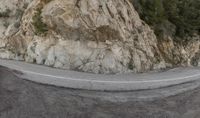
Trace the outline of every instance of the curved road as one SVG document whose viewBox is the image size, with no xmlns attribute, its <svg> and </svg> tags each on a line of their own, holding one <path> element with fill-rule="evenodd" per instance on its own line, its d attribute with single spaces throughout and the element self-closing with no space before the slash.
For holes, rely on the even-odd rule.
<svg viewBox="0 0 200 118">
<path fill-rule="evenodd" d="M 29 81 L 18 78 L 14 75 L 12 71 L 6 68 L 0 67 L 0 118 L 200 118 L 200 89 L 199 84 L 189 83 L 177 86 L 155 90 L 150 90 L 127 92 L 98 92 L 82 90 L 76 90 L 43 85 L 34 83 Z M 169 97 L 159 97 L 159 94 L 163 94 L 167 92 L 173 91 L 179 88 L 184 88 L 193 86 L 196 85 L 196 87 L 186 92 L 181 93 L 177 95 Z M 144 97 L 149 95 L 149 99 L 141 99 Z M 128 99 L 123 99 L 124 98 L 130 98 Z"/>
<path fill-rule="evenodd" d="M 17 70 L 21 73 L 16 73 L 17 76 L 24 79 L 29 80 L 40 83 L 57 86 L 62 87 L 77 89 L 91 90 L 112 91 L 127 91 L 140 90 L 155 89 L 162 88 L 170 86 L 175 85 L 186 83 L 194 81 L 199 81 L 200 79 L 200 68 L 198 67 L 179 68 L 168 70 L 170 71 L 158 72 L 154 72 L 139 74 L 135 74 L 131 73 L 123 74 L 109 75 L 95 74 L 78 72 L 74 71 L 57 69 L 39 65 L 31 64 L 23 62 L 8 60 L 1 60 L 0 58 L 0 65 L 10 68 L 13 70 Z"/>
</svg>

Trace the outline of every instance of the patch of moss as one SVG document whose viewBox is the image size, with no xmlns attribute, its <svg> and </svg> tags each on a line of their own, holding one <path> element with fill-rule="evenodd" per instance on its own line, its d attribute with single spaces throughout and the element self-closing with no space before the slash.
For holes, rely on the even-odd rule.
<svg viewBox="0 0 200 118">
<path fill-rule="evenodd" d="M 42 10 L 41 9 L 37 9 L 37 11 L 34 16 L 33 19 L 33 23 L 32 23 L 35 29 L 35 34 L 37 35 L 41 35 L 46 34 L 46 33 L 48 30 L 47 24 L 44 23 L 42 19 L 41 12 L 42 14 Z"/>
</svg>

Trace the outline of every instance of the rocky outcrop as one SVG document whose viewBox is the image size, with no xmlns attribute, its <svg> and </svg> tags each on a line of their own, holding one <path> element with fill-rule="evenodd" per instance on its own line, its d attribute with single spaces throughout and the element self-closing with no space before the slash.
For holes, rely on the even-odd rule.
<svg viewBox="0 0 200 118">
<path fill-rule="evenodd" d="M 151 70 L 158 70 L 175 66 L 196 66 L 200 65 L 200 36 L 197 34 L 185 37 L 183 41 L 178 37 L 174 36 L 177 28 L 173 23 L 166 21 L 153 25 L 150 24 L 151 28 L 144 22 L 140 18 L 137 12 L 133 7 L 129 0 L 110 0 L 108 1 L 96 0 L 18 0 L 2 0 L 0 6 L 0 58 L 20 60 L 32 63 L 40 64 L 63 69 L 68 69 L 86 72 L 97 73 L 110 73 L 143 72 Z M 133 4 L 141 15 L 141 9 L 142 7 L 137 0 L 134 0 Z M 163 15 L 159 15 L 158 19 Z"/>
<path fill-rule="evenodd" d="M 173 66 L 199 66 L 200 58 L 199 60 L 200 54 L 199 56 L 200 48 L 200 37 L 198 35 L 193 37 L 189 37 L 187 38 L 191 41 L 188 41 L 185 43 L 182 42 L 182 43 L 174 41 L 173 38 L 167 35 L 168 36 L 161 37 L 164 39 L 160 40 L 159 41 L 158 46 L 160 51 L 162 55 L 165 60 L 165 62 L 169 64 L 169 63 Z"/>
<path fill-rule="evenodd" d="M 8 45 L 11 45 L 8 43 L 8 39 L 11 37 L 14 37 L 15 35 L 19 30 L 21 23 L 23 14 L 26 9 L 27 9 L 28 5 L 32 0 L 1 0 L 0 3 L 0 56 L 1 58 L 14 59 L 16 54 L 13 53 L 8 47 Z"/>
<path fill-rule="evenodd" d="M 64 69 L 68 69 L 86 72 L 97 73 L 103 73 L 110 74 L 115 73 L 138 72 L 145 72 L 151 70 L 158 70 L 175 66 L 198 66 L 200 61 L 200 39 L 199 35 L 195 35 L 184 37 L 188 42 L 183 41 L 179 42 L 174 40 L 174 33 L 176 29 L 175 25 L 169 22 L 162 23 L 150 28 L 145 22 L 141 20 L 137 12 L 129 0 L 108 0 L 104 1 L 100 0 L 1 0 L 0 11 L 0 57 L 6 59 L 13 59 Z M 158 35 L 157 31 L 162 31 Z"/>
<path fill-rule="evenodd" d="M 65 69 L 69 69 L 87 72 L 98 73 L 112 73 L 135 72 L 143 72 L 154 69 L 158 69 L 167 67 L 157 46 L 157 40 L 154 33 L 147 24 L 142 21 L 130 2 L 127 0 L 111 0 L 107 1 L 97 0 L 34 0 L 32 1 L 28 1 L 29 4 L 27 8 L 23 7 L 23 14 L 21 19 L 19 28 L 14 29 L 11 23 L 7 28 L 3 29 L 4 34 L 1 38 L 1 42 L 0 55 L 2 58 L 15 59 L 33 63 L 42 64 L 49 66 Z M 25 3 L 25 1 L 18 0 L 17 3 Z M 9 1 L 12 3 L 14 2 L 10 0 L 2 0 L 5 1 Z M 12 19 L 10 14 L 8 19 Z"/>
</svg>

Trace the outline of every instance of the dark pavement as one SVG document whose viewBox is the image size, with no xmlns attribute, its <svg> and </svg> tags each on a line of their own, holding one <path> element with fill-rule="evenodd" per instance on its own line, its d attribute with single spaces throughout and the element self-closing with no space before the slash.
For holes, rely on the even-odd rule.
<svg viewBox="0 0 200 118">
<path fill-rule="evenodd" d="M 109 99 L 115 98 L 119 93 L 105 92 L 100 92 L 81 90 L 76 90 L 43 85 L 20 79 L 13 75 L 11 71 L 0 66 L 0 118 L 200 118 L 200 87 L 190 91 L 173 96 L 164 98 L 157 98 L 150 100 L 129 100 L 121 101 L 105 99 L 104 100 L 105 96 L 113 96 Z M 130 92 L 127 94 L 136 94 L 136 92 Z"/>
</svg>

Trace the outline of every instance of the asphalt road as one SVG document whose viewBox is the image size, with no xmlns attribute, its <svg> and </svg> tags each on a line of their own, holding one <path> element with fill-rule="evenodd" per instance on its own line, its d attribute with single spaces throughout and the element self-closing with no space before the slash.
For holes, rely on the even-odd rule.
<svg viewBox="0 0 200 118">
<path fill-rule="evenodd" d="M 18 61 L 8 60 L 4 60 L 0 59 L 0 65 L 7 67 L 11 69 L 20 71 L 20 72 L 24 74 L 15 74 L 20 78 L 22 78 L 36 82 L 60 87 L 64 87 L 76 89 L 92 90 L 111 91 L 127 91 L 140 90 L 155 89 L 166 87 L 179 84 L 186 83 L 193 81 L 200 81 L 200 68 L 198 67 L 176 68 L 160 72 L 153 72 L 134 74 L 135 73 L 117 74 L 106 75 L 104 74 L 95 74 L 79 72 L 75 71 L 58 69 L 45 66 L 27 63 Z"/>
<path fill-rule="evenodd" d="M 148 94 L 156 95 L 156 94 L 163 94 L 158 92 L 160 91 L 169 92 L 177 89 L 173 87 L 171 88 L 164 88 L 167 90 L 143 91 L 139 91 L 123 93 L 114 92 L 100 92 L 80 90 L 76 90 L 43 85 L 34 83 L 29 81 L 18 78 L 12 74 L 12 71 L 4 68 L 0 66 L 0 118 L 200 118 L 200 86 L 194 89 L 180 94 L 168 97 L 148 97 L 154 99 L 143 99 L 139 96 L 148 96 Z M 118 98 L 126 98 L 128 95 L 129 99 L 121 100 L 116 99 Z M 187 85 L 183 85 L 182 88 L 187 87 Z"/>
</svg>

